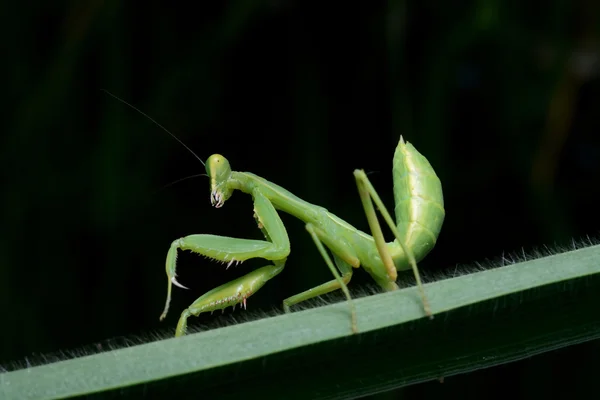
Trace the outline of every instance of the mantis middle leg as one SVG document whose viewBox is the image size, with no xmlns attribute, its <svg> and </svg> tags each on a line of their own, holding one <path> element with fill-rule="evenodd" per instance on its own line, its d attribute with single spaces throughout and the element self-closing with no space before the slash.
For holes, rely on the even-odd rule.
<svg viewBox="0 0 600 400">
<path fill-rule="evenodd" d="M 352 266 L 333 253 L 335 263 L 338 267 L 342 275 L 340 276 L 324 246 L 321 240 L 326 240 L 325 234 L 313 225 L 309 223 L 306 228 L 313 240 L 335 279 L 290 297 L 283 301 L 284 311 L 289 312 L 290 306 L 301 302 L 336 290 L 341 289 L 345 295 L 350 306 L 352 329 L 354 333 L 358 333 L 355 308 L 350 295 L 347 285 L 349 283 L 353 273 Z M 330 246 L 336 247 L 335 250 L 341 254 L 345 254 L 351 258 L 355 258 L 350 248 L 345 248 L 344 244 L 328 241 Z"/>
<path fill-rule="evenodd" d="M 252 258 L 262 258 L 273 261 L 273 265 L 269 265 L 253 271 L 242 277 L 218 287 L 204 294 L 182 313 L 176 331 L 176 336 L 181 336 L 185 334 L 187 327 L 187 318 L 192 315 L 196 316 L 203 312 L 207 312 L 221 309 L 241 303 L 245 307 L 247 298 L 261 288 L 264 284 L 282 271 L 290 251 L 290 243 L 285 227 L 272 203 L 258 189 L 254 189 L 253 193 L 255 217 L 259 226 L 267 241 L 234 238 L 203 234 L 187 236 L 174 241 L 169 250 L 166 261 L 166 270 L 168 278 L 168 290 L 165 308 L 160 319 L 164 319 L 168 311 L 171 294 L 172 284 L 182 286 L 176 280 L 176 261 L 178 249 L 187 250 L 218 260 L 229 263 L 240 262 Z"/>
</svg>

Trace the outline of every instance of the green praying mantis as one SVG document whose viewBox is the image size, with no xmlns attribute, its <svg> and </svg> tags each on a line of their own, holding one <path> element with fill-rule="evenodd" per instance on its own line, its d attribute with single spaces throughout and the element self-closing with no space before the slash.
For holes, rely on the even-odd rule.
<svg viewBox="0 0 600 400">
<path fill-rule="evenodd" d="M 293 305 L 338 289 L 342 290 L 350 307 L 352 332 L 358 332 L 355 308 L 347 287 L 355 268 L 363 267 L 385 291 L 397 290 L 397 271 L 412 268 L 420 293 L 426 315 L 433 316 L 421 282 L 416 263 L 426 256 L 436 243 L 445 215 L 441 183 L 427 159 L 401 137 L 394 155 L 393 167 L 396 225 L 363 170 L 355 170 L 354 174 L 372 236 L 359 230 L 322 207 L 302 200 L 282 187 L 252 173 L 233 171 L 228 160 L 220 154 L 210 155 L 205 164 L 210 183 L 212 207 L 221 208 L 236 190 L 252 195 L 254 204 L 254 217 L 266 240 L 254 240 L 203 234 L 194 234 L 174 240 L 169 248 L 166 260 L 166 271 L 168 279 L 168 294 L 161 320 L 166 317 L 170 302 L 172 285 L 183 287 L 176 279 L 177 250 L 188 250 L 231 265 L 254 258 L 262 258 L 272 263 L 209 291 L 200 297 L 181 314 L 176 330 L 176 337 L 186 334 L 188 317 L 242 304 L 245 309 L 247 299 L 283 270 L 290 252 L 290 243 L 286 229 L 277 210 L 288 213 L 301 220 L 334 277 L 331 281 L 283 300 L 283 308 L 287 313 Z M 396 237 L 393 242 L 386 243 L 374 209 L 373 201 Z M 325 247 L 331 251 L 331 258 Z"/>
<path fill-rule="evenodd" d="M 395 223 L 363 170 L 354 170 L 354 177 L 372 236 L 359 230 L 324 208 L 301 199 L 280 186 L 252 173 L 233 171 L 228 160 L 220 154 L 212 154 L 205 163 L 182 141 L 157 122 L 135 107 L 108 92 L 111 96 L 128 105 L 149 119 L 179 142 L 204 165 L 210 182 L 210 199 L 212 207 L 221 208 L 236 190 L 252 195 L 254 206 L 254 217 L 265 238 L 264 241 L 203 234 L 193 234 L 172 241 L 166 257 L 166 272 L 168 279 L 167 299 L 160 321 L 167 317 L 173 285 L 188 289 L 176 280 L 176 265 L 178 250 L 188 250 L 218 261 L 227 263 L 227 267 L 254 258 L 261 258 L 272 262 L 239 278 L 208 291 L 182 312 L 175 333 L 176 337 L 186 335 L 188 317 L 241 304 L 245 309 L 247 299 L 283 270 L 290 252 L 290 243 L 286 229 L 277 211 L 285 212 L 301 220 L 334 277 L 332 280 L 283 300 L 283 307 L 286 313 L 295 304 L 339 289 L 343 291 L 350 309 L 352 333 L 358 333 L 355 307 L 347 287 L 355 268 L 363 267 L 385 291 L 397 290 L 397 271 L 412 269 L 426 315 L 432 318 L 431 309 L 423 288 L 416 263 L 424 258 L 435 245 L 445 217 L 445 213 L 441 183 L 428 160 L 401 136 L 393 157 L 393 177 L 396 223 Z M 386 243 L 373 204 L 374 202 L 395 237 L 392 242 Z"/>
</svg>

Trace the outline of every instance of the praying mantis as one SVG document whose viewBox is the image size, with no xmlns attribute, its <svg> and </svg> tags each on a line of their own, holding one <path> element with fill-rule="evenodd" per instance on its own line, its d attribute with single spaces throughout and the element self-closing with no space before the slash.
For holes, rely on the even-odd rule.
<svg viewBox="0 0 600 400">
<path fill-rule="evenodd" d="M 396 224 L 363 170 L 354 170 L 354 177 L 372 236 L 359 230 L 324 208 L 301 199 L 280 186 L 252 173 L 233 171 L 228 160 L 220 154 L 213 154 L 205 162 L 177 137 L 145 113 L 106 90 L 109 95 L 129 106 L 146 117 L 175 139 L 204 165 L 210 182 L 210 202 L 216 208 L 221 208 L 236 190 L 251 195 L 254 203 L 254 219 L 265 237 L 265 241 L 203 234 L 193 234 L 172 241 L 166 257 L 166 272 L 168 280 L 167 299 L 160 320 L 164 319 L 168 313 L 173 285 L 187 289 L 176 280 L 176 263 L 178 250 L 188 250 L 211 259 L 227 263 L 227 267 L 254 258 L 263 258 L 271 263 L 205 293 L 183 311 L 177 325 L 175 337 L 186 335 L 188 317 L 241 304 L 246 308 L 247 299 L 283 270 L 290 252 L 290 243 L 286 229 L 279 215 L 278 209 L 301 220 L 335 279 L 282 300 L 284 311 L 289 312 L 291 306 L 339 289 L 343 291 L 349 306 L 352 333 L 358 333 L 355 307 L 347 287 L 356 268 L 363 267 L 380 287 L 387 291 L 397 290 L 397 271 L 412 269 L 426 316 L 434 318 L 424 290 L 416 263 L 422 260 L 436 244 L 445 216 L 445 212 L 441 182 L 428 160 L 400 136 L 393 158 L 393 176 Z M 392 242 L 386 243 L 373 204 L 374 202 L 395 237 Z"/>
<path fill-rule="evenodd" d="M 278 209 L 303 221 L 308 232 L 335 279 L 283 300 L 283 307 L 286 313 L 295 304 L 339 289 L 343 291 L 350 308 L 352 333 L 358 333 L 355 307 L 347 287 L 355 268 L 363 267 L 385 291 L 397 290 L 397 272 L 412 268 L 426 315 L 432 318 L 431 310 L 423 288 L 416 263 L 425 257 L 435 245 L 445 216 L 441 183 L 428 160 L 401 136 L 394 155 L 393 168 L 396 225 L 363 170 L 355 170 L 354 174 L 360 196 L 372 235 L 364 233 L 322 207 L 302 200 L 282 187 L 252 173 L 233 171 L 228 160 L 220 154 L 212 154 L 205 163 L 206 173 L 210 180 L 211 205 L 220 209 L 236 190 L 251 195 L 254 203 L 254 217 L 266 240 L 255 240 L 203 234 L 194 234 L 174 240 L 169 248 L 166 259 L 166 271 L 168 279 L 167 298 L 161 321 L 167 316 L 173 285 L 186 288 L 176 280 L 176 263 L 178 250 L 188 250 L 230 265 L 254 258 L 262 258 L 272 263 L 209 291 L 200 297 L 182 312 L 175 333 L 176 337 L 186 335 L 188 317 L 241 304 L 246 308 L 247 299 L 283 270 L 290 252 L 290 243 L 286 229 L 279 215 Z M 386 244 L 375 210 L 374 202 L 395 236 L 395 241 Z M 332 257 L 328 254 L 326 247 L 331 251 Z"/>
</svg>

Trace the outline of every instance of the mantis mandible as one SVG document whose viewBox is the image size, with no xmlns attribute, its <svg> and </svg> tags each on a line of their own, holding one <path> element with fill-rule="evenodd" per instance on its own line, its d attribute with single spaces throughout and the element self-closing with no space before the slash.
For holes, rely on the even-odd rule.
<svg viewBox="0 0 600 400">
<path fill-rule="evenodd" d="M 200 297 L 181 314 L 176 330 L 176 337 L 186 334 L 188 317 L 242 304 L 245 309 L 247 299 L 283 270 L 290 251 L 290 240 L 277 210 L 288 213 L 306 223 L 305 227 L 334 277 L 331 281 L 285 299 L 282 306 L 287 313 L 292 305 L 339 289 L 343 291 L 350 307 L 352 332 L 358 332 L 355 309 L 347 287 L 355 268 L 363 267 L 385 291 L 397 290 L 397 271 L 412 268 L 423 304 L 425 314 L 432 318 L 430 307 L 422 285 L 416 263 L 426 256 L 436 243 L 445 215 L 441 183 L 427 159 L 401 137 L 394 154 L 393 169 L 396 225 L 363 170 L 355 170 L 354 175 L 372 236 L 357 229 L 324 208 L 302 200 L 282 187 L 252 173 L 232 171 L 228 160 L 220 154 L 210 155 L 205 164 L 210 183 L 212 207 L 221 208 L 236 190 L 252 195 L 254 204 L 254 218 L 265 237 L 265 241 L 201 234 L 195 234 L 173 240 L 166 258 L 166 271 L 168 279 L 168 290 L 165 308 L 160 318 L 164 320 L 168 311 L 173 284 L 183 287 L 176 279 L 176 262 L 178 250 L 188 250 L 231 265 L 253 258 L 262 258 L 273 263 L 209 291 Z M 386 244 L 374 207 L 374 202 L 395 236 L 395 241 Z M 325 246 L 332 252 L 333 260 L 326 251 Z"/>
<path fill-rule="evenodd" d="M 194 234 L 174 240 L 169 248 L 166 259 L 168 286 L 166 303 L 160 321 L 166 317 L 170 304 L 172 284 L 187 289 L 176 280 L 176 263 L 178 250 L 189 250 L 215 260 L 227 263 L 227 267 L 252 258 L 261 258 L 273 262 L 241 277 L 208 291 L 183 311 L 178 323 L 175 336 L 186 335 L 188 317 L 242 304 L 245 309 L 247 299 L 283 270 L 290 251 L 290 242 L 285 228 L 277 210 L 287 213 L 303 221 L 308 232 L 333 275 L 333 280 L 285 299 L 282 306 L 287 313 L 292 305 L 339 289 L 343 291 L 350 308 L 352 332 L 358 333 L 355 308 L 347 287 L 353 274 L 353 268 L 363 267 L 385 291 L 397 290 L 397 271 L 412 269 L 426 315 L 433 318 L 416 263 L 424 258 L 435 245 L 445 217 L 445 213 L 441 183 L 428 160 L 401 136 L 393 157 L 393 177 L 396 223 L 395 223 L 363 170 L 355 170 L 354 175 L 360 197 L 372 235 L 362 232 L 324 208 L 302 200 L 282 187 L 252 173 L 232 171 L 228 160 L 220 154 L 212 154 L 205 163 L 175 135 L 139 109 L 105 90 L 111 96 L 136 110 L 173 137 L 204 165 L 210 181 L 211 205 L 220 209 L 236 190 L 252 195 L 254 204 L 254 217 L 266 240 L 262 241 L 203 234 Z M 374 202 L 395 237 L 392 242 L 386 243 L 373 204 Z M 333 257 L 329 255 L 325 247 L 329 249 Z"/>
</svg>

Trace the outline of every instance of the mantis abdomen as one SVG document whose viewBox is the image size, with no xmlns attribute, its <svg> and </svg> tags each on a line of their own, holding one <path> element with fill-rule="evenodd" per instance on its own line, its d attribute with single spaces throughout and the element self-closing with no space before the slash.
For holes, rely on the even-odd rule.
<svg viewBox="0 0 600 400">
<path fill-rule="evenodd" d="M 408 248 L 412 249 L 416 262 L 422 260 L 431 250 L 435 245 L 444 220 L 445 214 L 441 183 L 428 160 L 417 151 L 412 144 L 405 142 L 401 139 L 396 149 L 393 162 L 393 173 L 396 225 Z M 398 270 L 410 269 L 410 265 L 405 256 L 400 259 L 394 260 Z"/>
</svg>

